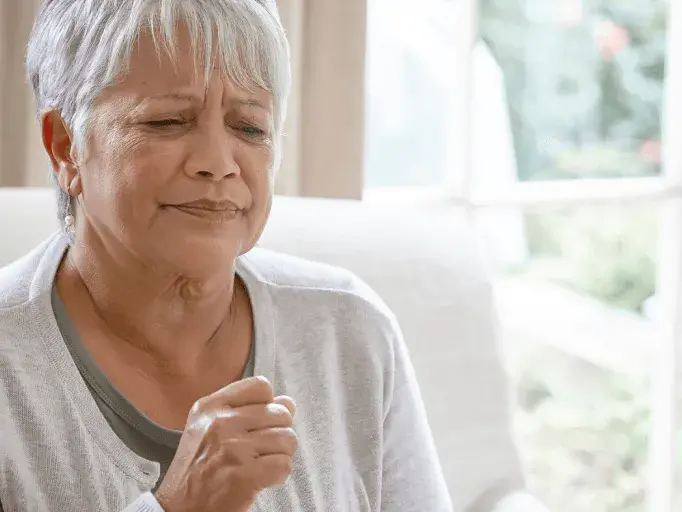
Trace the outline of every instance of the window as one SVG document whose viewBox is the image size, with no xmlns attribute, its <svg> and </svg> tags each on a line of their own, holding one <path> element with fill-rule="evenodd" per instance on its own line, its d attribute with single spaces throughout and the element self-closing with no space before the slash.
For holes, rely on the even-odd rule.
<svg viewBox="0 0 682 512">
<path fill-rule="evenodd" d="M 682 90 L 682 5 L 658 0 L 370 0 L 366 182 L 368 194 L 415 193 L 434 189 L 471 207 L 488 238 L 489 252 L 497 267 L 496 286 L 508 362 L 515 386 L 517 427 L 531 489 L 555 512 L 670 512 L 674 511 L 676 463 L 675 438 L 682 432 L 676 419 L 677 359 L 682 349 L 681 293 L 682 281 L 682 154 L 675 136 L 682 128 L 676 91 Z"/>
<path fill-rule="evenodd" d="M 367 57 L 367 119 L 366 186 L 372 188 L 391 186 L 424 186 L 441 184 L 447 179 L 449 156 L 448 140 L 455 136 L 455 127 L 452 122 L 454 106 L 452 91 L 456 89 L 459 78 L 456 66 L 445 65 L 458 50 L 459 37 L 452 27 L 457 25 L 459 9 L 456 2 L 440 0 L 423 0 L 416 9 L 414 0 L 372 0 L 368 2 L 369 9 Z"/>
</svg>

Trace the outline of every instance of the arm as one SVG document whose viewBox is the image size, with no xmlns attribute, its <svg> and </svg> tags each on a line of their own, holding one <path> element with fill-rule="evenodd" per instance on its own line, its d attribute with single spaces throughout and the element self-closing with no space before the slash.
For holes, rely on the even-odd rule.
<svg viewBox="0 0 682 512">
<path fill-rule="evenodd" d="M 385 414 L 383 449 L 383 474 L 381 508 L 381 512 L 452 512 L 452 505 L 437 455 L 432 435 L 426 419 L 426 414 L 411 361 L 401 334 L 396 326 L 394 333 L 394 364 L 392 384 L 388 399 L 388 409 Z"/>
</svg>

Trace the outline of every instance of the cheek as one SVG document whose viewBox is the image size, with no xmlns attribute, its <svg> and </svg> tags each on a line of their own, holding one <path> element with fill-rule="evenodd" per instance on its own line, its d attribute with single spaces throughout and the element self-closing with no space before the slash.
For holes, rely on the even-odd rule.
<svg viewBox="0 0 682 512">
<path fill-rule="evenodd" d="M 272 149 L 265 147 L 255 147 L 241 143 L 235 156 L 237 164 L 241 171 L 241 178 L 249 190 L 251 197 L 251 204 L 247 216 L 247 222 L 248 240 L 247 244 L 249 248 L 255 245 L 263 230 L 269 214 L 274 190 L 274 178 L 273 171 L 274 153 Z"/>
<path fill-rule="evenodd" d="M 274 175 L 273 171 L 274 163 L 274 151 L 266 147 L 246 147 L 239 150 L 237 162 L 242 172 L 242 178 L 251 191 L 254 201 L 263 205 L 274 186 Z"/>
<path fill-rule="evenodd" d="M 94 192 L 96 204 L 92 206 L 120 219 L 139 217 L 146 217 L 153 214 L 156 208 L 155 199 L 158 191 L 163 185 L 173 167 L 170 163 L 173 159 L 169 152 L 148 141 L 143 135 L 123 135 L 113 129 L 93 154 L 98 154 L 97 161 L 88 166 L 92 170 L 87 188 Z"/>
<path fill-rule="evenodd" d="M 253 199 L 253 203 L 248 216 L 249 220 L 248 230 L 250 234 L 249 246 L 253 248 L 262 234 L 270 214 L 271 207 L 274 193 L 274 178 L 273 165 L 271 159 L 266 159 L 265 163 L 261 163 L 259 167 L 254 169 L 252 176 L 252 183 L 247 183 L 251 191 Z"/>
</svg>

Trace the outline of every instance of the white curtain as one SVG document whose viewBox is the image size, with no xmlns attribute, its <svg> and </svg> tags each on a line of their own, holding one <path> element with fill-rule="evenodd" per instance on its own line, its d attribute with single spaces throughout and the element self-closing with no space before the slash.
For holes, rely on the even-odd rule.
<svg viewBox="0 0 682 512">
<path fill-rule="evenodd" d="M 364 77 L 366 0 L 276 0 L 291 43 L 294 84 L 286 127 L 285 157 L 278 181 L 277 192 L 282 194 L 327 197 L 361 197 L 364 154 Z M 43 151 L 30 93 L 26 84 L 23 63 L 25 47 L 35 13 L 42 0 L 0 0 L 0 141 L 0 186 L 42 186 L 47 182 L 47 159 Z"/>
<path fill-rule="evenodd" d="M 288 139 L 278 192 L 294 195 L 360 198 L 363 189 L 364 146 L 365 57 L 367 0 L 278 0 L 282 17 L 290 39 L 294 72 L 294 91 L 290 108 L 289 124 L 286 128 Z"/>
</svg>

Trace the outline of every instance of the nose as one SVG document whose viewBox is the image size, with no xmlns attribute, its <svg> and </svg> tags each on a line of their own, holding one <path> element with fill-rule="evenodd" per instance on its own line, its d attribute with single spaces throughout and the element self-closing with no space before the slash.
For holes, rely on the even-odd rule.
<svg viewBox="0 0 682 512">
<path fill-rule="evenodd" d="M 236 158 L 236 145 L 232 135 L 222 125 L 218 127 L 212 127 L 201 130 L 195 135 L 196 141 L 194 152 L 196 156 L 186 165 L 186 172 L 190 177 L 218 182 L 224 179 L 241 175 L 241 170 Z"/>
</svg>

